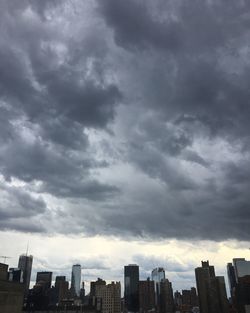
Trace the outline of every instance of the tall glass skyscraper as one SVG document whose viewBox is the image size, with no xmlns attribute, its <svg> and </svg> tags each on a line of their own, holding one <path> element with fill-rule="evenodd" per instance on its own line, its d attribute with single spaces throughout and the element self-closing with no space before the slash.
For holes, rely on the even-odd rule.
<svg viewBox="0 0 250 313">
<path fill-rule="evenodd" d="M 125 305 L 129 313 L 130 312 L 139 312 L 139 266 L 135 264 L 130 264 L 132 265 L 125 266 L 124 269 L 124 291 Z"/>
<path fill-rule="evenodd" d="M 152 281 L 154 281 L 155 293 L 155 301 L 157 306 L 161 305 L 160 304 L 161 292 L 161 285 L 160 283 L 165 280 L 165 272 L 164 268 L 160 267 L 153 269 L 152 274 Z"/>
<path fill-rule="evenodd" d="M 29 289 L 31 274 L 33 260 L 33 256 L 32 255 L 22 254 L 24 255 L 20 255 L 18 264 L 18 268 L 23 272 L 23 282 L 25 286 L 25 296 L 27 296 Z"/>
<path fill-rule="evenodd" d="M 81 276 L 81 265 L 77 264 L 76 264 L 72 266 L 71 287 L 71 291 L 73 295 L 79 297 L 80 295 Z"/>
</svg>

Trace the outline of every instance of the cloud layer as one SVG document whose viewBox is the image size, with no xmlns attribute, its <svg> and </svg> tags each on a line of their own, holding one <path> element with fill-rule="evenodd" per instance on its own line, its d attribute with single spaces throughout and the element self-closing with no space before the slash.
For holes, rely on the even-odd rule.
<svg viewBox="0 0 250 313">
<path fill-rule="evenodd" d="M 131 1 L 113 0 L 89 2 L 73 1 L 11 1 L 1 3 L 0 70 L 0 175 L 1 181 L 0 229 L 52 233 L 124 236 L 128 238 L 168 238 L 225 240 L 231 238 L 247 240 L 249 236 L 250 140 L 249 77 L 249 25 L 250 7 L 247 1 L 158 1 Z"/>
</svg>

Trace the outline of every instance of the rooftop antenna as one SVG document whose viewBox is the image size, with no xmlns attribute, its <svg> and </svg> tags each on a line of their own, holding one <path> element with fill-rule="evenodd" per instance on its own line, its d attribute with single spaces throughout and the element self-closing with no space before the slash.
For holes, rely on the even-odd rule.
<svg viewBox="0 0 250 313">
<path fill-rule="evenodd" d="M 27 243 L 26 256 L 28 255 L 29 244 L 29 240 Z"/>
</svg>

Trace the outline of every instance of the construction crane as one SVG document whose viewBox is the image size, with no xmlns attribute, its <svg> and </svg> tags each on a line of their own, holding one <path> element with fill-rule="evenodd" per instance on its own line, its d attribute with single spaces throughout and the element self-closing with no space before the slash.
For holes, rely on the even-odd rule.
<svg viewBox="0 0 250 313">
<path fill-rule="evenodd" d="M 6 259 L 10 258 L 12 257 L 6 256 L 0 256 L 1 259 L 2 257 L 4 261 L 4 265 L 6 263 Z"/>
</svg>

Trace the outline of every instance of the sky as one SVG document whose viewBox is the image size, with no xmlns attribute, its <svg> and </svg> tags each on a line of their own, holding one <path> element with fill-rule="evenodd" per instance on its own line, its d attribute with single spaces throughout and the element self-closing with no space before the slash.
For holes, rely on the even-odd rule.
<svg viewBox="0 0 250 313">
<path fill-rule="evenodd" d="M 52 270 L 55 275 L 65 273 L 70 280 L 71 264 L 80 263 L 83 269 L 83 278 L 87 285 L 98 277 L 110 280 L 123 280 L 123 265 L 139 263 L 141 279 L 147 278 L 154 267 L 163 266 L 175 289 L 188 288 L 195 285 L 194 268 L 207 259 L 215 266 L 217 274 L 225 275 L 225 265 L 235 257 L 249 257 L 250 214 L 250 86 L 250 3 L 245 0 L 84 0 L 0 0 L 0 254 L 12 257 L 8 261 L 11 266 L 16 266 L 19 254 L 24 253 L 28 243 L 30 252 L 34 257 L 32 281 L 37 270 Z"/>
</svg>

